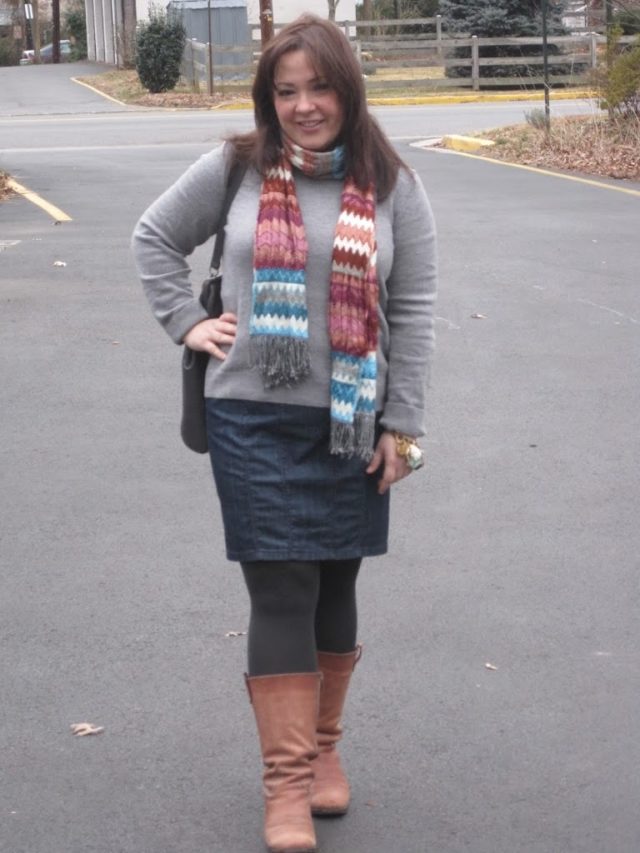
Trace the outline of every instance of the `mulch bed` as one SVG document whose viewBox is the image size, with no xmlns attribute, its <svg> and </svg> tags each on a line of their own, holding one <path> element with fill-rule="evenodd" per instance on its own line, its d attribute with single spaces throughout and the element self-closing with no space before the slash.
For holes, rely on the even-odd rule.
<svg viewBox="0 0 640 853">
<path fill-rule="evenodd" d="M 615 119 L 612 123 L 600 115 L 551 120 L 551 132 L 548 139 L 544 130 L 528 124 L 498 129 L 481 135 L 492 140 L 497 144 L 479 153 L 492 158 L 539 167 L 572 171 L 619 179 L 640 180 L 640 120 L 634 116 Z"/>
</svg>

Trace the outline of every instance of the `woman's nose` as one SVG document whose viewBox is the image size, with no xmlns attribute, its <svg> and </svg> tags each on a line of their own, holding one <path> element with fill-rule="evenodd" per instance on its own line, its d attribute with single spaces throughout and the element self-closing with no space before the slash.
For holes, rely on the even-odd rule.
<svg viewBox="0 0 640 853">
<path fill-rule="evenodd" d="M 300 93 L 296 103 L 296 107 L 297 111 L 302 112 L 308 112 L 313 110 L 314 106 L 311 98 L 307 92 L 303 91 Z"/>
</svg>

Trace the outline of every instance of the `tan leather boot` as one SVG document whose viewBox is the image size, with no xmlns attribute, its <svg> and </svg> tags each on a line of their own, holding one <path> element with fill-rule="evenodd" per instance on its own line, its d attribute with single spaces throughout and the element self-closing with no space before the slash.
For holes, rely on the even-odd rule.
<svg viewBox="0 0 640 853">
<path fill-rule="evenodd" d="M 341 815 L 347 812 L 350 800 L 350 788 L 339 758 L 336 746 L 342 735 L 341 718 L 352 673 L 362 653 L 362 647 L 358 646 L 353 652 L 342 654 L 318 652 L 318 664 L 323 677 L 320 695 L 320 706 L 317 729 L 318 757 L 311 762 L 314 777 L 311 789 L 311 809 L 313 815 Z"/>
<path fill-rule="evenodd" d="M 266 844 L 270 853 L 315 853 L 317 848 L 310 807 L 310 787 L 312 779 L 311 761 L 317 754 L 315 734 L 318 711 L 320 673 L 300 673 L 245 677 L 256 720 L 265 769 L 264 774 L 265 819 L 264 830 Z"/>
</svg>

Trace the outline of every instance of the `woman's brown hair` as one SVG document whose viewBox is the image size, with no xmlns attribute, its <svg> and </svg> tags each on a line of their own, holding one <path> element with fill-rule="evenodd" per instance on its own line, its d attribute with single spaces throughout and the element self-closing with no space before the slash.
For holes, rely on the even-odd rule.
<svg viewBox="0 0 640 853">
<path fill-rule="evenodd" d="M 347 171 L 362 190 L 374 182 L 379 200 L 388 196 L 396 182 L 398 171 L 404 164 L 373 117 L 368 112 L 365 88 L 361 69 L 347 38 L 333 23 L 310 14 L 305 14 L 286 26 L 266 45 L 259 62 L 252 90 L 256 128 L 252 133 L 231 136 L 229 141 L 234 145 L 237 159 L 253 163 L 262 175 L 279 161 L 281 148 L 280 128 L 274 105 L 274 81 L 277 64 L 286 53 L 302 49 L 315 70 L 336 92 L 344 111 L 344 119 L 341 141 L 345 146 Z"/>
</svg>

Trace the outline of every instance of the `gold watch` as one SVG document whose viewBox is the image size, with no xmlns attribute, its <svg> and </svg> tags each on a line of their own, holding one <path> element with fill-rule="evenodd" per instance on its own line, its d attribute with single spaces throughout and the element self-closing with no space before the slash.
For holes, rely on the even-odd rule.
<svg viewBox="0 0 640 853">
<path fill-rule="evenodd" d="M 404 459 L 408 466 L 413 470 L 417 470 L 425 464 L 425 460 L 424 453 L 417 443 L 416 439 L 393 430 L 392 434 L 395 441 L 397 454 Z"/>
</svg>

